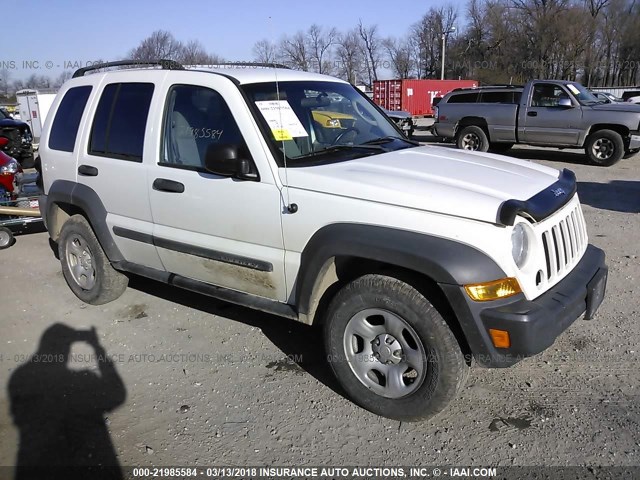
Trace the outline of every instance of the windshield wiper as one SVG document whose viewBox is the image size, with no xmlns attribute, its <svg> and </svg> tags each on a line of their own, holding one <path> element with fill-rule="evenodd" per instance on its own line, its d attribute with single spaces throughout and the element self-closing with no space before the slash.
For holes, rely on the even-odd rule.
<svg viewBox="0 0 640 480">
<path fill-rule="evenodd" d="M 356 150 L 360 149 L 366 152 L 376 153 L 377 152 L 386 152 L 385 149 L 378 145 L 372 145 L 358 144 L 356 145 L 342 144 L 340 145 L 334 145 L 296 158 L 296 160 L 301 159 L 305 159 L 318 156 L 325 154 L 344 151 L 349 151 Z"/>
<path fill-rule="evenodd" d="M 361 145 L 380 145 L 388 143 L 397 140 L 403 141 L 412 145 L 419 146 L 420 144 L 419 142 L 402 137 L 390 136 L 381 137 L 377 138 L 365 142 Z"/>
</svg>

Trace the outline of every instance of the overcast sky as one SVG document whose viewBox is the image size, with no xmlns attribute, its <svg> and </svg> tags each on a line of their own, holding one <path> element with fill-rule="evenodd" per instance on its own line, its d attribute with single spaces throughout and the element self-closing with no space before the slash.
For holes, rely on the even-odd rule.
<svg viewBox="0 0 640 480">
<path fill-rule="evenodd" d="M 180 41 L 199 40 L 208 51 L 235 61 L 251 61 L 253 57 L 252 48 L 255 42 L 263 38 L 279 39 L 283 34 L 291 34 L 314 23 L 327 27 L 335 27 L 342 31 L 354 27 L 360 17 L 366 25 L 378 24 L 382 36 L 402 36 L 431 6 L 444 4 L 433 0 L 421 0 L 412 2 L 373 0 L 366 2 L 354 2 L 347 0 L 278 0 L 177 1 L 155 0 L 109 0 L 100 2 L 91 0 L 2 0 L 3 20 L 3 47 L 0 53 L 0 69 L 10 61 L 11 79 L 25 78 L 34 73 L 57 77 L 65 67 L 75 70 L 77 62 L 83 64 L 97 59 L 114 60 L 124 58 L 129 51 L 155 30 L 161 29 L 169 31 Z"/>
</svg>

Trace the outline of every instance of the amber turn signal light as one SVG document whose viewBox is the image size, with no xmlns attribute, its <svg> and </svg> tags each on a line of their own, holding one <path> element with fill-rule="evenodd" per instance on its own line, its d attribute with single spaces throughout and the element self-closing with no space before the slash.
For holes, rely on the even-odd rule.
<svg viewBox="0 0 640 480">
<path fill-rule="evenodd" d="M 517 279 L 510 277 L 480 284 L 466 285 L 464 287 L 467 293 L 472 300 L 482 302 L 505 298 L 521 293 L 521 288 L 517 280 Z"/>
<path fill-rule="evenodd" d="M 489 333 L 491 337 L 493 344 L 496 348 L 509 348 L 511 345 L 509 333 L 510 332 L 502 330 L 494 329 L 489 329 Z"/>
</svg>

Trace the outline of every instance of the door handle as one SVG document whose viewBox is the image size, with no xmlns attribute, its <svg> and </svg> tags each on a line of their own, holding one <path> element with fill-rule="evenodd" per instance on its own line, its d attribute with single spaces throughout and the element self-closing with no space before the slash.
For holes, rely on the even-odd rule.
<svg viewBox="0 0 640 480">
<path fill-rule="evenodd" d="M 153 189 L 159 191 L 175 193 L 183 193 L 185 189 L 183 184 L 179 182 L 167 179 L 158 178 L 153 181 Z"/>
<path fill-rule="evenodd" d="M 98 169 L 95 167 L 88 165 L 80 165 L 77 170 L 79 175 L 84 176 L 97 176 L 98 174 Z"/>
<path fill-rule="evenodd" d="M 533 117 L 537 116 L 537 112 L 535 111 L 530 111 L 526 113 L 528 114 L 526 115 Z"/>
</svg>

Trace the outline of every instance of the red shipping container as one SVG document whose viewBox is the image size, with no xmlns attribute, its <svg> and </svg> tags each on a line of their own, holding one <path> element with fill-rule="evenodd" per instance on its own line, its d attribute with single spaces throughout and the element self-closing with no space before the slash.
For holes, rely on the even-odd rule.
<svg viewBox="0 0 640 480">
<path fill-rule="evenodd" d="M 432 102 L 435 97 L 441 97 L 452 90 L 458 88 L 478 87 L 477 80 L 425 80 L 405 79 L 403 80 L 384 80 L 374 81 L 373 92 L 373 99 L 375 103 L 388 110 L 394 111 L 401 110 L 409 112 L 414 116 L 433 116 Z"/>
</svg>

